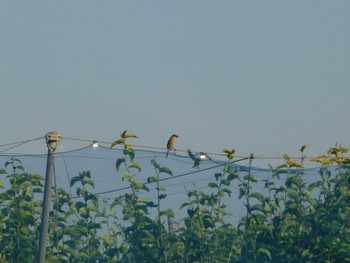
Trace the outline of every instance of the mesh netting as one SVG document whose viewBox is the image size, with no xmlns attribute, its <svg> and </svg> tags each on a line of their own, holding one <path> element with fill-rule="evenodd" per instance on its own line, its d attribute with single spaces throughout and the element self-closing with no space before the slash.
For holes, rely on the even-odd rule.
<svg viewBox="0 0 350 263">
<path fill-rule="evenodd" d="M 230 162 L 219 160 L 207 155 L 205 160 L 196 167 L 193 161 L 188 155 L 171 152 L 168 158 L 164 158 L 166 153 L 162 151 L 141 150 L 135 149 L 135 162 L 139 163 L 142 169 L 135 177 L 141 182 L 147 182 L 147 177 L 157 175 L 151 162 L 154 158 L 161 166 L 167 167 L 172 171 L 173 175 L 161 173 L 160 184 L 165 187 L 167 196 L 162 202 L 162 209 L 170 208 L 175 211 L 176 221 L 181 221 L 186 212 L 180 209 L 181 205 L 188 200 L 187 193 L 195 188 L 210 194 L 213 189 L 207 186 L 209 182 L 215 182 L 215 173 L 222 173 L 225 165 L 230 164 L 240 171 L 240 176 L 244 177 L 248 172 L 257 177 L 258 182 L 253 184 L 253 191 L 264 192 L 264 180 L 273 180 L 281 184 L 287 179 L 282 176 L 278 179 L 272 177 L 273 172 L 269 169 L 254 167 L 254 159 L 244 158 Z M 90 171 L 92 179 L 96 185 L 92 191 L 105 203 L 112 203 L 115 198 L 131 190 L 127 181 L 122 180 L 123 167 L 116 171 L 116 160 L 123 157 L 122 149 L 111 149 L 107 147 L 100 146 L 96 149 L 90 145 L 73 151 L 55 153 L 55 185 L 71 194 L 73 198 L 77 198 L 74 188 L 70 188 L 70 180 L 84 171 Z M 28 173 L 36 173 L 45 176 L 46 169 L 47 155 L 13 154 L 0 154 L 0 167 L 4 168 L 5 163 L 12 157 L 20 160 Z M 227 211 L 231 213 L 230 217 L 233 222 L 237 222 L 245 213 L 244 199 L 239 199 L 239 186 L 240 182 L 236 180 L 229 186 L 232 192 L 230 197 L 225 197 L 223 201 L 227 206 Z M 318 180 L 319 168 L 297 170 L 303 173 L 304 180 L 309 183 Z M 142 192 L 139 194 L 152 201 L 157 202 L 157 195 L 155 182 L 146 185 L 151 190 Z M 6 187 L 6 179 L 2 178 Z"/>
</svg>

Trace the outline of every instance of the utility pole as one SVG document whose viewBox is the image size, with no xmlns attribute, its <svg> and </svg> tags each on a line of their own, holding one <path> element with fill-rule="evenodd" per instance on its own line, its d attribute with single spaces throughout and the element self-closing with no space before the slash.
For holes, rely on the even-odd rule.
<svg viewBox="0 0 350 263">
<path fill-rule="evenodd" d="M 47 160 L 46 173 L 44 194 L 43 201 L 42 214 L 40 232 L 39 249 L 38 253 L 37 262 L 42 263 L 46 262 L 45 261 L 46 247 L 48 230 L 48 226 L 50 207 L 52 184 L 54 173 L 54 153 L 61 138 L 60 134 L 56 132 L 48 132 L 45 136 L 46 142 L 48 149 Z"/>
</svg>

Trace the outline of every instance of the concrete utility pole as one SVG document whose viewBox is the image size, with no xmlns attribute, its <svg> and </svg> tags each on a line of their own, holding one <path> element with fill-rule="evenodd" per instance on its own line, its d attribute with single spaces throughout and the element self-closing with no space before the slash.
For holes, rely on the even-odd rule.
<svg viewBox="0 0 350 263">
<path fill-rule="evenodd" d="M 61 138 L 60 134 L 56 132 L 50 132 L 45 135 L 46 143 L 48 148 L 47 163 L 46 172 L 45 185 L 43 201 L 42 215 L 40 232 L 39 249 L 38 253 L 37 262 L 42 263 L 46 262 L 45 261 L 46 247 L 48 230 L 48 226 L 50 207 L 52 184 L 54 173 L 54 153 Z"/>
</svg>

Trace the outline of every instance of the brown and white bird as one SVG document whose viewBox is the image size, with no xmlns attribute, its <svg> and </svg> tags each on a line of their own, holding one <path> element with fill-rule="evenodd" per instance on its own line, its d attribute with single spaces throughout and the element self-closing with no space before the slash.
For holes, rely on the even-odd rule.
<svg viewBox="0 0 350 263">
<path fill-rule="evenodd" d="M 180 137 L 176 134 L 173 134 L 169 139 L 167 143 L 167 152 L 165 158 L 167 158 L 168 157 L 169 151 L 174 150 L 175 150 L 174 148 L 178 137 Z"/>
</svg>

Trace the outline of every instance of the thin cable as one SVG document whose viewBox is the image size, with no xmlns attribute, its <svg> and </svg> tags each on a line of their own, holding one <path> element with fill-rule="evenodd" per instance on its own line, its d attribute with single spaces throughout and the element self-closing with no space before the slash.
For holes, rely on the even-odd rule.
<svg viewBox="0 0 350 263">
<path fill-rule="evenodd" d="M 93 139 L 76 138 L 72 137 L 62 137 L 62 139 L 71 140 L 75 141 L 88 142 L 93 143 L 91 142 L 96 141 L 100 144 L 105 144 L 110 145 L 113 143 L 110 141 L 99 140 Z M 265 157 L 264 155 L 266 154 L 260 154 L 255 156 L 254 159 L 266 160 L 279 159 L 284 159 L 283 154 L 275 153 L 274 154 L 278 155 L 276 156 L 271 156 Z M 160 150 L 165 152 L 167 149 L 164 147 L 151 146 L 143 145 L 133 144 L 135 148 L 143 149 Z M 225 157 L 228 156 L 224 153 L 217 153 L 211 152 L 199 151 L 193 150 L 192 152 L 198 154 L 196 153 L 204 152 L 208 155 Z M 186 153 L 187 155 L 187 150 L 177 149 L 176 152 Z M 235 155 L 236 158 L 244 158 L 247 156 L 239 155 Z M 292 156 L 290 157 L 297 160 L 301 158 L 300 156 Z M 303 157 L 308 160 L 316 158 L 317 157 Z"/>
<path fill-rule="evenodd" d="M 13 146 L 0 151 L 0 153 L 2 153 L 9 150 L 20 146 L 30 142 L 42 139 L 44 139 L 44 137 L 40 137 L 36 138 L 23 141 L 16 142 L 0 145 L 0 147 L 10 146 L 11 145 L 15 145 Z"/>
<path fill-rule="evenodd" d="M 97 140 L 93 139 L 88 139 L 69 137 L 61 137 L 61 139 L 71 140 L 75 141 L 90 142 L 96 141 L 101 144 L 106 144 L 110 145 L 114 142 L 109 141 Z M 151 146 L 134 144 L 132 145 L 136 148 L 145 149 L 149 149 L 166 151 L 168 149 L 164 147 L 161 147 Z M 226 156 L 226 154 L 212 153 L 206 152 L 207 154 L 219 156 Z M 187 150 L 180 150 L 178 149 L 175 151 L 180 152 L 187 153 Z M 199 153 L 204 151 L 193 151 L 193 153 Z"/>
<path fill-rule="evenodd" d="M 181 174 L 166 178 L 160 179 L 159 182 L 163 181 L 170 180 L 181 177 L 193 174 L 198 173 L 205 171 L 211 170 L 220 167 L 227 165 L 225 164 L 230 164 L 245 160 L 251 158 L 249 157 L 244 157 L 244 158 L 230 162 L 231 163 L 225 163 L 217 165 L 200 170 L 198 170 Z M 126 186 L 126 187 L 119 188 L 101 192 L 95 193 L 95 195 L 100 195 L 127 190 L 131 188 L 130 186 Z M 154 183 L 152 182 L 146 182 L 145 185 L 148 185 Z M 71 198 L 74 199 L 80 198 L 82 197 L 76 196 Z"/>
<path fill-rule="evenodd" d="M 68 170 L 68 168 L 65 157 L 63 150 L 63 146 L 61 144 L 61 152 L 63 160 L 63 161 L 65 168 L 66 173 L 68 178 L 68 182 L 70 195 L 72 196 L 71 183 L 70 174 Z"/>
<path fill-rule="evenodd" d="M 54 230 L 56 233 L 56 227 L 58 227 L 58 209 L 59 204 L 57 188 L 57 182 L 56 171 L 55 164 L 53 161 L 53 168 L 54 186 L 55 196 L 56 208 L 54 214 Z M 58 235 L 56 235 L 56 249 L 58 249 Z M 53 152 L 53 156 L 54 158 L 54 154 Z"/>
</svg>

